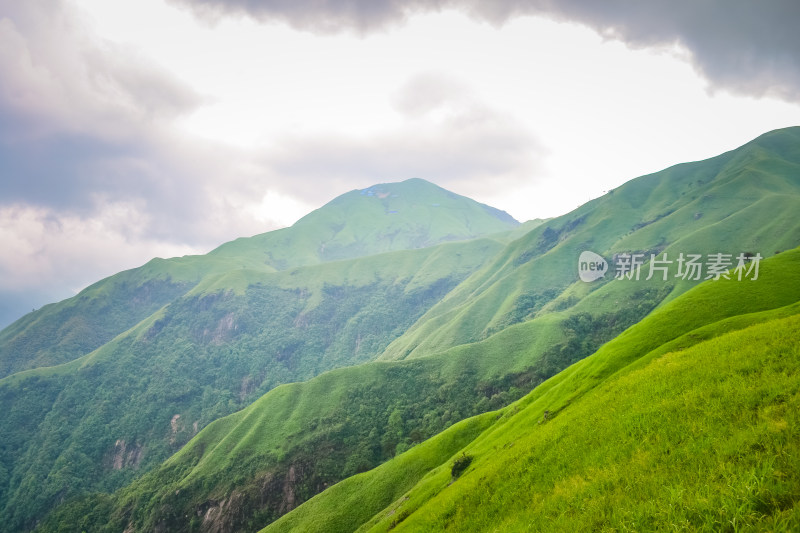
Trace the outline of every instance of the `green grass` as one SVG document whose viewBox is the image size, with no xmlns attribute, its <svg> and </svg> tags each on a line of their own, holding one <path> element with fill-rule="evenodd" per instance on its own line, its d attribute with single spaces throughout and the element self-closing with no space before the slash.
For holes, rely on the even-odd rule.
<svg viewBox="0 0 800 533">
<path fill-rule="evenodd" d="M 423 248 L 446 242 L 464 240 L 513 230 L 520 224 L 506 213 L 445 190 L 422 179 L 410 179 L 402 182 L 376 185 L 363 190 L 355 190 L 339 196 L 321 208 L 303 217 L 288 230 L 268 233 L 227 243 L 209 254 L 216 257 L 260 257 L 263 262 L 281 269 L 327 261 L 347 259 L 398 250 Z"/>
<path fill-rule="evenodd" d="M 682 164 L 633 180 L 563 216 L 547 221 L 512 243 L 489 264 L 474 274 L 387 348 L 381 359 L 394 360 L 440 352 L 456 345 L 480 340 L 517 320 L 534 318 L 553 308 L 533 309 L 526 316 L 524 302 L 553 301 L 564 291 L 579 292 L 594 291 L 594 297 L 586 299 L 576 310 L 596 314 L 618 310 L 621 303 L 635 298 L 634 293 L 646 287 L 660 289 L 666 284 L 641 282 L 624 284 L 598 282 L 588 287 L 577 279 L 577 258 L 583 250 L 591 250 L 608 258 L 624 252 L 667 253 L 674 261 L 680 253 L 725 253 L 760 252 L 765 258 L 800 244 L 800 219 L 791 215 L 800 209 L 800 128 L 791 128 L 768 133 L 735 150 L 704 161 Z M 672 280 L 667 282 L 670 300 L 697 284 Z"/>
<path fill-rule="evenodd" d="M 359 435 L 361 444 L 369 429 L 359 434 L 349 424 L 368 414 L 362 406 L 376 404 L 379 397 L 390 402 L 381 406 L 383 414 L 418 397 L 440 402 L 436 390 L 450 383 L 468 392 L 477 383 L 529 368 L 546 349 L 563 341 L 556 317 L 551 314 L 541 319 L 515 325 L 479 343 L 457 347 L 436 356 L 395 363 L 378 363 L 327 373 L 311 381 L 278 388 L 243 411 L 211 425 L 165 465 L 161 473 L 147 479 L 152 488 L 146 500 L 168 506 L 178 517 L 206 498 L 218 501 L 229 499 L 234 492 L 246 494 L 252 481 L 267 472 L 277 472 L 281 464 L 294 464 L 299 450 L 309 450 L 321 466 L 332 460 L 324 444 Z M 670 348 L 688 346 L 767 319 L 779 317 L 796 312 L 800 298 L 800 251 L 790 251 L 762 264 L 760 280 L 754 282 L 722 281 L 703 284 L 667 305 L 599 350 L 597 354 L 540 385 L 533 394 L 520 402 L 517 407 L 537 402 L 538 410 L 560 411 L 623 369 L 632 368 Z M 360 444 L 339 444 L 342 465 Z M 177 501 L 169 495 L 177 492 L 196 495 Z M 128 495 L 142 494 L 142 486 L 131 486 Z M 338 472 L 320 467 L 333 482 Z M 380 390 L 380 396 L 363 396 L 361 391 Z M 164 508 L 145 507 L 152 513 L 165 515 Z M 316 440 L 325 433 L 335 436 L 334 441 Z M 423 408 L 422 412 L 433 412 L 433 403 Z M 386 426 L 378 426 L 378 435 L 385 434 Z M 351 428 L 340 433 L 339 427 Z M 460 405 L 451 398 L 451 405 Z"/>
<path fill-rule="evenodd" d="M 422 249 L 393 251 L 356 259 L 332 261 L 319 265 L 301 266 L 278 272 L 266 272 L 254 269 L 238 269 L 207 277 L 189 292 L 186 296 L 202 296 L 228 290 L 242 296 L 251 287 L 257 284 L 266 284 L 285 289 L 301 288 L 306 291 L 320 292 L 324 285 L 362 287 L 386 280 L 400 280 L 406 284 L 404 291 L 408 292 L 427 287 L 443 278 L 466 276 L 481 266 L 503 248 L 502 240 L 487 237 L 466 241 L 442 244 Z M 320 300 L 313 298 L 312 305 L 317 304 Z"/>
<path fill-rule="evenodd" d="M 417 442 L 417 438 L 431 436 L 464 417 L 504 405 L 581 356 L 581 352 L 565 348 L 578 338 L 582 347 L 588 342 L 564 327 L 572 318 L 552 315 L 533 321 L 514 325 L 479 343 L 456 347 L 435 356 L 391 363 L 373 363 L 326 373 L 307 382 L 278 387 L 242 411 L 213 423 L 159 469 L 122 491 L 117 506 L 118 525 L 124 529 L 129 519 L 139 530 L 153 527 L 159 517 L 169 520 L 170 528 L 181 528 L 180 516 L 233 497 L 254 516 L 252 521 L 230 525 L 237 530 L 251 530 L 256 518 L 271 519 L 280 517 L 281 493 L 274 502 L 262 494 L 263 479 L 288 479 L 290 470 L 310 460 L 314 466 L 298 484 L 294 497 L 302 501 L 316 493 L 320 485 L 333 483 L 365 467 L 373 466 Z M 398 412 L 401 425 L 393 429 L 391 415 Z M 611 334 L 604 326 L 602 335 Z"/>
<path fill-rule="evenodd" d="M 363 524 L 363 531 L 410 530 L 503 531 L 658 530 L 685 525 L 688 530 L 738 530 L 745 526 L 790 531 L 799 523 L 796 507 L 800 497 L 800 445 L 798 419 L 800 396 L 800 350 L 795 341 L 800 330 L 800 249 L 763 263 L 765 278 L 744 286 L 740 282 L 706 283 L 676 299 L 587 358 L 539 386 L 531 394 L 497 414 L 502 418 L 461 451 L 474 459 L 459 480 L 452 482 L 449 462 L 433 469 L 412 489 Z M 318 512 L 336 501 L 359 501 L 358 489 L 326 491 L 264 530 L 288 532 L 287 523 L 301 531 L 305 520 L 314 520 L 314 531 L 353 531 L 332 521 L 327 527 Z M 375 469 L 364 476 L 392 475 Z"/>
<path fill-rule="evenodd" d="M 413 510 L 396 531 L 590 531 L 654 531 L 658 530 L 733 531 L 751 530 L 795 531 L 800 525 L 800 355 L 795 339 L 800 332 L 800 317 L 795 316 L 755 325 L 652 360 L 647 365 L 611 379 L 540 425 L 541 413 L 533 406 L 513 416 L 502 429 L 480 438 L 467 450 L 476 458 L 468 472 L 448 488 L 446 469 L 431 477 L 426 486 L 415 487 L 397 512 Z M 391 518 L 385 517 L 366 530 L 385 531 Z"/>
<path fill-rule="evenodd" d="M 276 530 L 301 532 L 330 530 L 351 531 L 370 518 L 376 509 L 382 509 L 400 497 L 433 469 L 445 464 L 455 453 L 485 430 L 495 418 L 493 414 L 484 414 L 458 423 L 444 431 L 435 439 L 431 439 L 378 467 L 368 474 L 357 474 L 331 487 L 325 498 L 313 498 L 303 505 L 305 516 L 291 513 L 274 523 L 272 528 Z"/>
<path fill-rule="evenodd" d="M 125 530 L 129 522 L 145 530 L 166 525 L 174 530 L 198 528 L 204 514 L 220 512 L 219 520 L 237 520 L 234 529 L 255 530 L 332 483 L 373 467 L 466 417 L 504 406 L 568 365 L 595 352 L 604 343 L 655 309 L 657 313 L 680 309 L 669 328 L 655 325 L 643 335 L 623 334 L 614 357 L 576 366 L 535 389 L 553 401 L 553 409 L 573 402 L 629 363 L 644 361 L 640 355 L 672 342 L 685 346 L 723 333 L 710 324 L 725 323 L 728 332 L 749 322 L 738 314 L 765 312 L 783 301 L 793 302 L 795 281 L 782 281 L 783 293 L 762 300 L 757 294 L 735 296 L 747 290 L 740 282 L 717 308 L 718 295 L 697 301 L 689 310 L 670 306 L 696 284 L 671 280 L 670 282 L 577 282 L 577 255 L 586 248 L 610 256 L 614 252 L 760 252 L 765 256 L 800 244 L 800 129 L 771 132 L 748 145 L 710 160 L 675 167 L 638 179 L 559 218 L 507 231 L 516 224 L 501 213 L 418 180 L 349 192 L 290 228 L 227 244 L 201 258 L 155 261 L 138 274 L 171 281 L 191 280 L 183 294 L 78 364 L 35 371 L 0 384 L 0 392 L 26 391 L 6 404 L 3 425 L 25 420 L 24 430 L 0 442 L 0 502 L 7 502 L 1 519 L 31 520 L 65 497 L 111 489 L 154 467 L 200 428 L 273 390 L 247 409 L 211 425 L 170 461 L 121 493 L 68 506 L 69 512 L 94 506 Z M 107 460 L 119 439 L 147 450 L 139 470 L 110 471 Z M 374 360 L 379 353 L 384 362 L 333 372 L 299 385 L 274 388 L 283 382 L 305 380 L 333 368 Z M 391 251 L 491 232 L 490 238 L 420 250 Z M 761 280 L 750 285 L 767 289 L 770 267 L 764 266 Z M 175 436 L 169 420 L 181 414 Z"/>
<path fill-rule="evenodd" d="M 90 353 L 64 364 L 32 369 L 0 379 L 0 424 L 11 429 L 0 434 L 0 479 L 3 515 L 17 529 L 28 517 L 43 514 L 58 499 L 92 491 L 112 491 L 160 464 L 211 421 L 240 409 L 282 383 L 308 380 L 326 370 L 372 360 L 422 313 L 504 245 L 492 239 L 479 239 L 416 250 L 391 252 L 363 258 L 331 262 L 275 272 L 245 268 L 207 277 L 196 287 Z M 138 460 L 120 469 L 111 467 L 118 440 L 143 451 Z M 180 422 L 173 432 L 170 420 L 179 414 Z M 317 391 L 316 399 L 329 392 Z"/>
</svg>

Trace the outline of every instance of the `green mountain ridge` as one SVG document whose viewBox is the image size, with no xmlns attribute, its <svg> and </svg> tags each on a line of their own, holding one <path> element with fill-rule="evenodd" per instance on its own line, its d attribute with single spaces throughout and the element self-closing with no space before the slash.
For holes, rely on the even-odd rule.
<svg viewBox="0 0 800 533">
<path fill-rule="evenodd" d="M 17 428 L 2 437 L 10 484 L 18 487 L 7 503 L 11 518 L 35 504 L 44 508 L 63 491 L 62 481 L 70 480 L 70 486 L 109 490 L 163 461 L 209 421 L 239 409 L 279 383 L 308 379 L 324 370 L 372 359 L 417 316 L 502 245 L 489 239 L 442 245 L 449 250 L 443 254 L 437 247 L 378 255 L 359 261 L 340 261 L 274 273 L 246 271 L 247 291 L 239 295 L 233 290 L 192 291 L 88 355 L 60 366 L 29 370 L 0 380 L 0 400 L 6 408 L 0 417 L 3 427 Z M 62 470 L 55 477 L 51 469 Z"/>
<path fill-rule="evenodd" d="M 345 501 L 381 502 L 354 513 L 366 523 L 418 482 L 449 457 L 495 425 L 493 412 L 530 393 L 545 394 L 574 371 L 559 372 L 597 351 L 652 312 L 654 317 L 696 293 L 700 280 L 615 280 L 611 275 L 591 284 L 577 280 L 577 257 L 588 249 L 611 259 L 620 253 L 724 253 L 759 252 L 765 257 L 800 245 L 800 223 L 792 215 L 800 205 L 800 127 L 767 133 L 740 148 L 709 160 L 679 165 L 630 182 L 564 216 L 519 226 L 497 211 L 416 179 L 348 193 L 287 229 L 229 243 L 204 256 L 155 261 L 122 275 L 180 285 L 174 297 L 151 298 L 138 316 L 125 316 L 126 324 L 107 323 L 98 347 L 57 344 L 75 326 L 66 324 L 70 300 L 46 311 L 65 324 L 48 324 L 43 313 L 0 333 L 0 359 L 25 367 L 28 356 L 39 366 L 0 380 L 0 425 L 16 430 L 0 437 L 0 518 L 12 529 L 111 531 L 252 531 L 304 517 L 303 504 L 360 473 L 385 472 L 368 483 L 375 494 L 346 494 Z M 654 347 L 713 335 L 721 320 L 731 329 L 749 320 L 741 309 L 764 312 L 796 301 L 792 283 L 782 279 L 766 302 L 720 308 L 720 313 L 685 313 L 687 337 L 648 335 Z M 110 309 L 95 304 L 95 320 L 100 324 L 125 293 L 105 289 L 127 278 L 111 278 L 92 289 L 109 297 Z M 23 357 L 9 357 L 7 330 L 16 342 L 26 339 L 25 323 L 42 322 L 26 334 L 41 341 Z M 593 367 L 584 394 L 609 376 Z M 415 512 L 409 506 L 380 527 L 401 527 L 400 514 Z M 417 472 L 413 477 L 391 469 L 396 461 Z M 771 283 L 767 279 L 737 282 L 765 288 Z M 424 448 L 432 454 L 417 461 L 412 454 Z M 490 237 L 443 244 L 453 239 L 470 239 L 486 231 Z M 348 507 L 329 500 L 329 509 Z"/>
<path fill-rule="evenodd" d="M 403 182 L 377 185 L 361 191 L 352 191 L 336 198 L 328 204 L 304 217 L 291 227 L 237 240 L 223 245 L 204 256 L 187 256 L 169 259 L 154 259 L 142 267 L 122 272 L 93 284 L 74 297 L 28 314 L 0 332 L 0 377 L 25 369 L 60 364 L 84 355 L 103 345 L 209 277 L 232 272 L 243 268 L 263 273 L 337 260 L 355 258 L 384 252 L 427 247 L 446 242 L 465 240 L 509 231 L 519 226 L 518 222 L 504 212 L 447 191 L 420 178 Z"/>
<path fill-rule="evenodd" d="M 443 530 L 498 531 L 631 529 L 658 530 L 676 526 L 711 531 L 753 527 L 788 532 L 800 526 L 800 424 L 800 350 L 794 340 L 800 329 L 800 248 L 766 261 L 764 283 L 708 282 L 674 300 L 585 359 L 552 378 L 524 398 L 502 410 L 465 421 L 374 470 L 342 481 L 270 525 L 263 532 L 316 531 L 435 531 Z M 452 471 L 459 457 L 470 457 L 469 466 L 455 478 Z M 486 428 L 466 446 L 457 446 L 475 434 L 473 427 Z M 447 450 L 432 457 L 432 450 Z"/>
<path fill-rule="evenodd" d="M 297 221 L 292 228 L 226 243 L 209 254 L 216 257 L 245 258 L 261 257 L 263 262 L 281 270 L 295 266 L 359 257 L 390 251 L 423 248 L 446 242 L 470 239 L 510 230 L 519 226 L 519 222 L 505 212 L 448 191 L 422 179 L 414 178 L 399 183 L 379 184 L 360 190 L 354 190 L 337 197 L 322 208 L 314 211 Z"/>
<path fill-rule="evenodd" d="M 788 248 L 787 243 L 800 244 L 800 232 L 795 218 L 776 214 L 794 212 L 799 204 L 797 170 L 800 159 L 798 128 L 769 133 L 738 149 L 706 161 L 681 165 L 635 180 L 563 217 L 550 220 L 509 244 L 429 310 L 381 355 L 386 361 L 337 370 L 305 383 L 275 389 L 241 412 L 210 425 L 168 462 L 111 497 L 99 495 L 66 508 L 63 513 L 83 514 L 121 529 L 187 531 L 254 531 L 334 483 L 376 465 L 469 416 L 487 412 L 513 401 L 568 366 L 592 353 L 660 305 L 666 305 L 698 283 L 684 280 L 616 281 L 610 278 L 589 285 L 577 280 L 576 261 L 581 251 L 591 249 L 609 257 L 618 252 L 738 252 Z"/>
<path fill-rule="evenodd" d="M 272 440 L 278 428 L 291 432 L 284 420 L 293 420 L 292 427 L 299 432 L 304 427 L 315 426 L 314 420 L 324 420 L 327 413 L 336 413 L 365 399 L 356 392 L 345 393 L 356 382 L 369 391 L 369 381 L 374 382 L 373 388 L 387 385 L 386 374 L 404 372 L 404 382 L 411 391 L 402 391 L 392 388 L 390 396 L 396 398 L 431 395 L 436 403 L 439 381 L 428 387 L 424 384 L 426 376 L 441 374 L 453 376 L 452 381 L 463 385 L 483 381 L 483 385 L 490 386 L 491 367 L 508 361 L 506 352 L 513 344 L 509 337 L 522 337 L 516 341 L 521 346 L 527 346 L 529 356 L 535 349 L 530 346 L 543 340 L 534 335 L 522 335 L 524 323 L 473 347 L 446 352 L 440 356 L 395 363 L 377 363 L 352 369 L 343 369 L 334 374 L 326 374 L 306 384 L 297 384 L 293 390 L 293 400 L 285 403 L 267 395 L 246 410 L 225 419 L 223 427 L 212 424 L 206 434 L 199 436 L 165 465 L 166 478 L 157 473 L 142 484 L 156 487 L 150 501 L 163 506 L 157 516 L 171 516 L 167 510 L 184 498 L 170 496 L 175 490 L 189 498 L 198 485 L 222 484 L 210 492 L 216 502 L 241 499 L 247 483 L 231 483 L 227 477 L 237 478 L 243 457 L 237 454 L 242 449 L 256 449 L 266 443 L 288 441 L 282 436 Z M 742 306 L 720 305 L 715 313 L 697 317 L 696 322 L 664 332 L 674 337 L 655 338 L 655 342 L 666 342 L 686 331 L 696 335 L 706 320 L 722 320 L 738 313 L 757 312 L 772 305 L 788 305 L 800 299 L 798 271 L 794 270 L 791 277 L 765 278 L 757 288 L 769 287 L 775 299 L 765 301 L 744 295 L 743 299 L 749 303 Z M 325 403 L 313 406 L 315 414 L 309 415 L 307 408 L 324 391 L 337 391 L 338 396 L 327 394 Z M 689 317 L 683 307 L 676 313 L 667 313 L 673 322 L 676 315 L 684 320 Z M 703 301 L 707 307 L 715 307 L 716 292 Z M 297 448 L 307 448 L 314 439 L 311 435 L 308 440 L 297 443 Z M 689 293 L 683 300 L 697 306 L 696 298 Z M 734 294 L 741 290 L 741 286 L 733 285 L 730 292 Z M 154 527 L 152 523 L 148 525 L 139 524 L 138 530 Z M 341 414 L 334 420 L 342 420 L 353 415 Z M 167 522 L 170 528 L 181 527 L 178 523 Z M 792 266 L 797 264 L 798 254 L 794 253 Z M 553 344 L 558 339 L 547 339 L 545 344 Z M 134 495 L 141 486 L 133 486 L 131 491 Z M 223 445 L 229 438 L 233 449 Z M 366 495 L 362 495 L 353 502 L 362 502 Z M 477 390 L 470 390 L 470 396 L 480 394 Z M 184 516 L 182 511 L 175 510 L 175 516 Z M 793 287 L 794 291 L 783 290 L 785 286 Z M 185 479 L 180 478 L 188 469 L 189 473 Z M 469 370 L 475 371 L 477 376 L 470 376 Z M 213 450 L 208 457 L 205 450 Z"/>
<path fill-rule="evenodd" d="M 776 251 L 794 248 L 800 241 L 800 221 L 793 217 L 775 215 L 792 212 L 800 203 L 800 128 L 791 128 L 766 134 L 737 149 L 701 162 L 680 164 L 657 173 L 635 179 L 563 216 L 548 221 L 513 243 L 490 264 L 429 311 L 405 334 L 393 342 L 380 358 L 389 360 L 423 355 L 484 338 L 507 325 L 541 312 L 577 303 L 581 311 L 609 310 L 611 297 L 599 289 L 609 278 L 590 286 L 577 280 L 576 259 L 586 249 L 610 258 L 619 253 L 667 254 L 675 260 L 680 253 L 728 253 L 759 252 L 767 258 Z M 672 299 L 693 284 L 672 278 Z M 590 298 L 584 298 L 591 291 L 597 293 Z"/>
<path fill-rule="evenodd" d="M 336 243 L 347 228 L 372 220 L 372 212 L 361 213 L 350 194 L 335 202 L 329 218 L 324 207 L 294 227 L 237 242 L 231 254 L 222 247 L 206 256 L 159 259 L 94 284 L 73 298 L 27 316 L 0 333 L 0 359 L 11 374 L 0 380 L 0 425 L 14 430 L 0 434 L 0 514 L 14 530 L 31 528 L 32 521 L 60 501 L 88 491 L 113 490 L 163 461 L 210 421 L 241 408 L 279 383 L 306 380 L 325 370 L 370 360 L 425 310 L 503 246 L 504 232 L 491 238 L 456 241 L 493 229 L 514 229 L 518 223 L 482 205 L 419 180 L 379 187 L 427 200 L 446 197 L 450 203 L 417 208 L 407 214 L 374 220 L 373 229 L 401 231 L 411 222 L 421 220 L 426 208 L 451 222 L 445 234 L 432 233 L 426 242 L 447 241 L 439 246 L 375 253 L 363 258 L 330 260 L 317 254 L 318 243 Z M 284 253 L 299 258 L 281 271 L 263 261 L 276 240 L 290 239 Z M 365 235 L 351 256 L 385 249 L 381 234 Z M 335 235 L 319 236 L 330 220 L 337 220 L 343 207 L 355 217 Z M 396 238 L 388 248 L 404 245 Z"/>
</svg>

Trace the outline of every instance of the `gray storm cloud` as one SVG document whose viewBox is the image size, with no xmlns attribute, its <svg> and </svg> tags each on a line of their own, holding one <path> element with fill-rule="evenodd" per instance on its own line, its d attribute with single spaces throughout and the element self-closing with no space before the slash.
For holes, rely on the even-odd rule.
<svg viewBox="0 0 800 533">
<path fill-rule="evenodd" d="M 190 253 L 195 245 L 206 249 L 232 237 L 237 220 L 222 225 L 215 215 L 221 195 L 213 183 L 231 167 L 224 162 L 233 156 L 219 149 L 209 150 L 198 141 L 190 146 L 171 131 L 173 119 L 197 108 L 203 98 L 168 72 L 133 51 L 94 36 L 73 4 L 60 1 L 0 0 L 0 265 L 0 328 L 31 308 L 66 296 L 103 276 L 140 264 L 155 254 Z M 251 195 L 245 183 L 237 188 Z"/>
<path fill-rule="evenodd" d="M 184 206 L 189 202 L 178 202 L 177 191 L 184 197 L 192 193 L 192 187 L 175 186 L 177 180 L 191 186 L 195 169 L 175 158 L 168 127 L 171 120 L 198 107 L 202 101 L 201 97 L 163 70 L 118 45 L 89 36 L 80 17 L 62 2 L 2 2 L 0 6 L 0 175 L 0 204 L 31 204 L 86 215 L 98 208 L 98 202 L 135 199 L 154 214 L 176 212 L 167 205 Z"/>
<path fill-rule="evenodd" d="M 738 93 L 759 96 L 767 95 L 794 101 L 800 99 L 800 32 L 796 29 L 800 21 L 800 3 L 795 0 L 707 0 L 700 2 L 692 0 L 611 0 L 600 2 L 592 0 L 341 0 L 171 0 L 177 4 L 187 5 L 200 15 L 212 18 L 230 14 L 248 14 L 256 18 L 279 20 L 299 29 L 317 32 L 355 31 L 364 34 L 401 23 L 413 13 L 456 9 L 498 25 L 521 15 L 542 15 L 559 20 L 580 22 L 610 38 L 618 39 L 633 47 L 642 47 L 681 44 L 691 52 L 694 66 L 710 83 L 713 88 L 725 88 Z"/>
</svg>

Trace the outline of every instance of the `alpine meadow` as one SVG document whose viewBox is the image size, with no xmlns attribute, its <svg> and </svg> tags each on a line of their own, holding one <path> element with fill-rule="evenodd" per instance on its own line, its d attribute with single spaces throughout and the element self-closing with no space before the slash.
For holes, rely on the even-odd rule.
<svg viewBox="0 0 800 533">
<path fill-rule="evenodd" d="M 207 254 L 153 260 L 94 283 L 73 297 L 31 312 L 0 331 L 0 518 L 4 532 L 66 532 L 641 531 L 800 531 L 800 211 L 800 127 L 772 131 L 726 153 L 636 178 L 564 215 L 520 223 L 506 213 L 417 178 L 347 192 L 286 228 L 226 243 Z M 583 252 L 592 252 L 592 281 L 581 280 Z"/>
</svg>

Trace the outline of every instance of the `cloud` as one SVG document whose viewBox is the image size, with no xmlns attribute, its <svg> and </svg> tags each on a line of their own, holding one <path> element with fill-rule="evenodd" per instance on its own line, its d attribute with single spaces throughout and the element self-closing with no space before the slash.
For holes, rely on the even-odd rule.
<svg viewBox="0 0 800 533">
<path fill-rule="evenodd" d="M 0 329 L 24 312 L 55 300 L 71 296 L 84 287 L 98 279 L 140 264 L 143 257 L 161 256 L 168 257 L 198 252 L 194 248 L 156 240 L 142 229 L 148 227 L 147 215 L 133 202 L 105 202 L 102 208 L 88 216 L 60 213 L 50 208 L 25 205 L 0 206 L 0 303 Z"/>
<path fill-rule="evenodd" d="M 60 2 L 4 2 L 0 22 L 0 124 L 0 204 L 28 203 L 62 209 L 67 207 L 85 212 L 96 207 L 95 196 L 99 194 L 114 199 L 131 197 L 147 201 L 161 196 L 164 176 L 148 170 L 148 161 L 164 160 L 164 152 L 159 145 L 168 135 L 168 123 L 177 116 L 196 108 L 202 99 L 162 70 L 119 46 L 91 38 L 80 18 Z"/>
<path fill-rule="evenodd" d="M 274 229 L 268 220 L 240 210 L 241 199 L 264 193 L 263 186 L 230 162 L 245 159 L 239 151 L 196 139 L 187 139 L 174 127 L 174 120 L 202 106 L 204 98 L 152 61 L 123 46 L 96 37 L 78 11 L 67 2 L 34 0 L 22 2 L 0 0 L 0 248 L 0 325 L 9 321 L 11 301 L 22 306 L 17 313 L 67 295 L 102 277 L 142 264 L 155 255 L 169 256 L 203 251 L 238 236 Z"/>
<path fill-rule="evenodd" d="M 471 96 L 465 86 L 454 79 L 441 73 L 423 72 L 409 80 L 406 84 L 395 96 L 394 105 L 397 110 L 408 117 L 419 117 L 441 108 L 465 103 Z"/>
<path fill-rule="evenodd" d="M 261 162 L 271 175 L 279 177 L 284 192 L 291 194 L 304 192 L 307 199 L 310 191 L 316 191 L 318 201 L 328 200 L 330 193 L 381 182 L 399 181 L 412 177 L 434 179 L 440 185 L 469 195 L 484 193 L 490 189 L 532 180 L 547 150 L 536 137 L 510 114 L 488 106 L 455 79 L 445 75 L 426 72 L 413 77 L 394 95 L 395 108 L 405 117 L 405 122 L 397 128 L 369 136 L 343 136 L 326 132 L 298 137 L 287 137 L 276 147 L 262 154 Z"/>
<path fill-rule="evenodd" d="M 439 10 L 451 2 L 447 0 L 265 0 L 170 0 L 176 4 L 189 5 L 200 17 L 211 20 L 227 15 L 237 15 L 246 14 L 262 20 L 278 20 L 298 29 L 326 33 L 333 33 L 346 29 L 364 33 L 400 23 L 408 16 L 417 11 Z"/>
<path fill-rule="evenodd" d="M 519 3 L 503 3 L 487 3 L 486 17 L 510 17 L 516 12 L 541 12 L 563 20 L 572 20 L 586 24 L 606 36 L 623 41 L 634 47 L 680 44 L 690 51 L 694 67 L 716 87 L 729 89 L 734 92 L 758 96 L 767 95 L 793 100 L 800 98 L 800 32 L 796 32 L 796 24 L 800 17 L 800 4 L 792 0 L 777 0 L 765 2 L 718 0 L 703 2 L 676 2 L 668 0 L 594 2 L 590 0 L 568 0 L 557 2 L 534 2 L 530 9 L 520 8 Z"/>
<path fill-rule="evenodd" d="M 202 102 L 202 98 L 151 61 L 120 45 L 93 37 L 90 29 L 80 15 L 61 2 L 34 2 L 1 2 L 3 15 L 0 19 L 0 69 L 4 74 L 0 80 L 0 105 L 4 111 L 13 110 L 16 118 L 26 118 L 24 124 L 15 124 L 15 136 L 25 132 L 28 136 L 45 135 L 53 131 L 68 128 L 72 131 L 99 133 L 117 139 L 138 122 L 146 123 L 171 118 L 194 109 Z"/>
<path fill-rule="evenodd" d="M 164 243 L 160 246 L 153 246 L 152 238 L 141 229 L 147 227 L 147 215 L 134 202 L 109 202 L 104 204 L 101 210 L 88 217 L 61 214 L 49 208 L 18 205 L 0 208 L 0 240 L 3 244 L 3 253 L 0 257 L 0 290 L 36 287 L 44 279 L 58 279 L 61 285 L 75 291 L 93 279 L 75 282 L 83 277 L 81 272 L 86 262 L 91 262 L 110 274 L 116 272 L 123 265 L 138 257 L 142 246 L 149 250 L 190 253 L 193 248 Z M 116 253 L 110 254 L 112 248 Z"/>
<path fill-rule="evenodd" d="M 800 99 L 800 33 L 796 28 L 800 15 L 800 5 L 794 0 L 772 0 L 768 2 L 754 2 L 750 0 L 710 0 L 702 2 L 659 0 L 614 0 L 603 2 L 592 0 L 498 0 L 489 2 L 477 0 L 261 0 L 172 0 L 177 4 L 187 5 L 203 17 L 214 18 L 232 14 L 246 14 L 261 20 L 277 20 L 302 30 L 326 33 L 341 31 L 354 31 L 361 34 L 382 30 L 401 23 L 415 13 L 436 12 L 446 9 L 457 9 L 497 25 L 519 16 L 538 15 L 584 24 L 610 38 L 621 40 L 633 47 L 668 46 L 679 44 L 689 50 L 694 67 L 708 79 L 713 88 L 724 88 L 736 93 L 760 96 L 767 95 L 794 101 Z"/>
<path fill-rule="evenodd" d="M 187 139 L 174 127 L 174 120 L 197 109 L 205 99 L 151 60 L 123 46 L 96 37 L 80 14 L 68 3 L 35 1 L 0 3 L 0 151 L 0 206 L 25 205 L 50 210 L 58 216 L 97 219 L 109 203 L 132 202 L 144 216 L 136 221 L 144 235 L 157 239 L 206 247 L 241 234 L 242 229 L 254 229 L 254 220 L 238 220 L 235 213 L 222 225 L 218 220 L 229 214 L 212 212 L 225 205 L 225 191 L 219 191 L 220 184 L 248 195 L 249 181 L 231 169 L 230 161 L 243 157 L 236 150 L 196 139 Z"/>
</svg>

